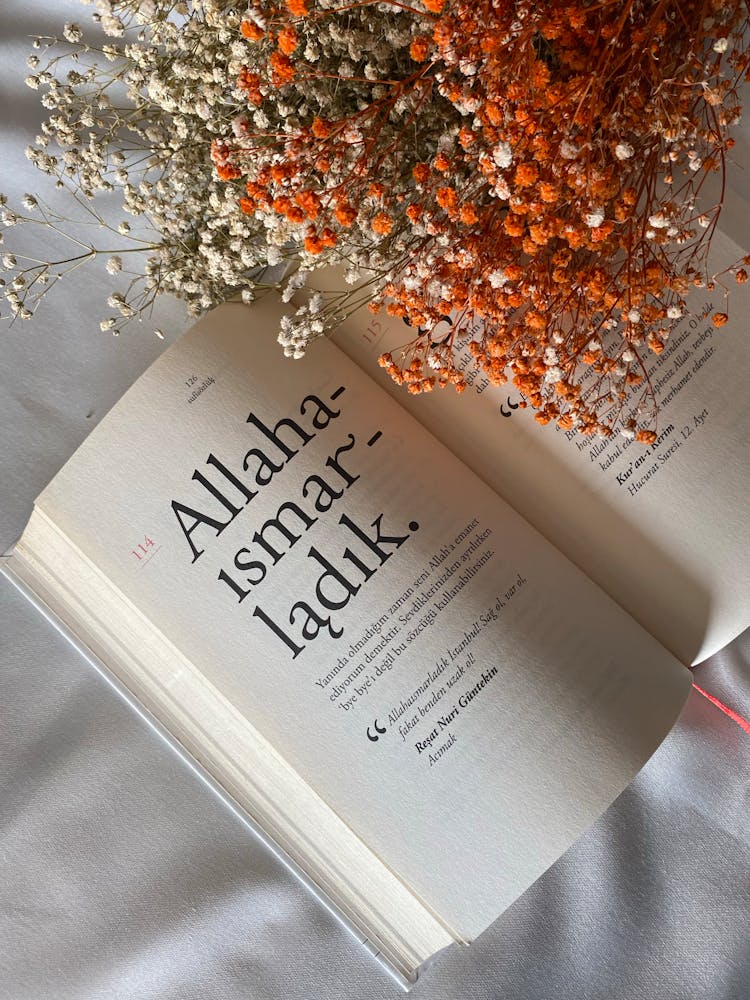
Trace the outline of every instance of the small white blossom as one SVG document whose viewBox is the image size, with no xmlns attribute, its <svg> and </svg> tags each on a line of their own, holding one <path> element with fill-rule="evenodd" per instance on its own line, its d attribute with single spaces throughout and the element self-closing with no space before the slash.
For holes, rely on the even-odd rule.
<svg viewBox="0 0 750 1000">
<path fill-rule="evenodd" d="M 114 275 L 118 273 L 122 270 L 122 258 L 116 255 L 109 258 L 106 263 L 106 270 L 110 275 Z"/>
<path fill-rule="evenodd" d="M 66 23 L 63 29 L 63 36 L 69 43 L 80 43 L 83 38 L 83 32 L 79 25 L 75 23 Z"/>
<path fill-rule="evenodd" d="M 594 208 L 591 212 L 584 216 L 584 220 L 586 225 L 591 228 L 596 228 L 602 225 L 605 218 L 604 213 L 601 208 Z"/>
<path fill-rule="evenodd" d="M 579 150 L 577 146 L 566 138 L 560 143 L 560 153 L 563 158 L 568 159 L 574 159 L 578 156 Z"/>
<path fill-rule="evenodd" d="M 512 152 L 512 148 L 508 142 L 500 141 L 494 148 L 492 152 L 492 156 L 495 163 L 500 169 L 507 169 L 512 163 L 513 157 Z"/>
<path fill-rule="evenodd" d="M 615 156 L 620 160 L 626 160 L 630 158 L 634 155 L 634 149 L 632 145 L 626 142 L 620 141 L 615 148 Z"/>
</svg>

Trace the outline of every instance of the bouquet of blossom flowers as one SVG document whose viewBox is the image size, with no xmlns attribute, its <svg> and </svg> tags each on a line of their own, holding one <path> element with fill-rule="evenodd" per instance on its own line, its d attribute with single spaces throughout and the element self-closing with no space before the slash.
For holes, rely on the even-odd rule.
<svg viewBox="0 0 750 1000">
<path fill-rule="evenodd" d="M 340 266 L 343 286 L 336 294 L 311 293 L 285 318 L 278 336 L 286 354 L 296 357 L 363 302 L 403 319 L 410 328 L 405 346 L 379 362 L 413 393 L 467 384 L 457 353 L 467 342 L 474 363 L 494 385 L 511 380 L 542 424 L 552 421 L 567 430 L 654 440 L 657 412 L 647 368 L 648 352 L 659 353 L 684 312 L 690 287 L 714 284 L 706 258 L 722 199 L 708 192 L 711 175 L 722 177 L 733 145 L 729 130 L 740 114 L 738 88 L 750 71 L 746 4 L 727 0 L 598 0 L 577 3 L 429 0 L 342 3 L 338 0 L 258 0 L 242 5 L 213 0 L 97 0 L 94 18 L 112 42 L 96 47 L 76 24 L 65 26 L 63 52 L 57 40 L 38 39 L 34 46 L 50 50 L 45 67 L 34 53 L 28 84 L 44 88 L 43 104 L 52 111 L 28 156 L 91 213 L 96 193 L 121 190 L 124 212 L 141 220 L 112 224 L 117 236 L 138 239 L 115 253 L 86 244 L 71 258 L 22 266 L 8 253 L 4 265 L 15 274 L 5 293 L 13 314 L 26 317 L 64 269 L 105 253 L 109 272 L 121 272 L 126 252 L 142 262 L 125 293 L 113 292 L 102 328 L 116 332 L 164 291 L 179 295 L 196 314 L 239 292 L 249 301 L 273 283 L 290 302 L 321 266 Z M 5 225 L 37 219 L 65 234 L 64 221 L 30 194 L 24 215 L 5 206 Z M 739 283 L 748 280 L 744 261 L 730 269 Z"/>
</svg>

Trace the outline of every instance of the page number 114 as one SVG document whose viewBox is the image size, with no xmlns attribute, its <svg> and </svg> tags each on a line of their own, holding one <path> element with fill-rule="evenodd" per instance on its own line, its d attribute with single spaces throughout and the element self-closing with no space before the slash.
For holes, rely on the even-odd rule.
<svg viewBox="0 0 750 1000">
<path fill-rule="evenodd" d="M 149 536 L 144 536 L 142 541 L 131 551 L 139 562 L 145 562 L 156 550 L 156 543 Z"/>
</svg>

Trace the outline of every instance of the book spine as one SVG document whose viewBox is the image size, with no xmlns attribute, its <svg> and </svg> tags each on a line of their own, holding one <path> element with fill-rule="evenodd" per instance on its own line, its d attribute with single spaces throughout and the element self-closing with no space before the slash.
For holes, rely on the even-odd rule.
<svg viewBox="0 0 750 1000">
<path fill-rule="evenodd" d="M 184 763 L 191 771 L 243 824 L 254 836 L 316 899 L 334 918 L 373 958 L 404 991 L 409 991 L 418 979 L 418 972 L 413 979 L 407 979 L 340 909 L 307 875 L 261 828 L 221 786 L 179 743 L 156 718 L 141 705 L 107 667 L 79 638 L 74 631 L 28 584 L 15 570 L 16 556 L 5 554 L 0 559 L 0 572 L 35 607 L 145 723 Z"/>
</svg>

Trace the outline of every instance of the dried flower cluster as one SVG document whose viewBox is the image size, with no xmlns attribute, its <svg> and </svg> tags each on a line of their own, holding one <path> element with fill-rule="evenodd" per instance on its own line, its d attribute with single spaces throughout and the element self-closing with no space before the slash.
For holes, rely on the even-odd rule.
<svg viewBox="0 0 750 1000">
<path fill-rule="evenodd" d="M 701 206 L 699 196 L 708 173 L 721 170 L 732 143 L 727 130 L 740 114 L 736 88 L 748 71 L 745 4 L 716 0 L 646 2 L 607 0 L 593 4 L 423 0 L 413 7 L 398 1 L 340 6 L 335 0 L 258 1 L 241 24 L 248 54 L 237 84 L 248 109 L 212 148 L 218 174 L 239 190 L 238 204 L 249 217 L 263 221 L 272 242 L 297 246 L 305 269 L 330 261 L 347 261 L 352 282 L 366 273 L 374 285 L 373 308 L 383 307 L 420 331 L 398 356 L 380 359 L 395 379 L 416 392 L 465 381 L 456 361 L 456 347 L 470 336 L 473 358 L 496 385 L 512 379 L 542 421 L 606 436 L 617 426 L 625 435 L 653 441 L 656 412 L 644 355 L 662 350 L 692 285 L 707 282 L 704 254 L 721 205 Z M 296 357 L 327 324 L 320 301 L 301 309 L 279 338 Z M 452 321 L 450 333 L 436 334 L 448 316 Z"/>
<path fill-rule="evenodd" d="M 228 128 L 236 111 L 230 99 L 245 58 L 239 17 L 220 0 L 196 0 L 190 4 L 168 0 L 97 0 L 94 18 L 111 42 L 96 45 L 77 24 L 66 24 L 62 39 L 36 38 L 26 84 L 42 92 L 41 102 L 50 113 L 27 156 L 39 169 L 69 191 L 74 215 L 62 216 L 36 195 L 27 195 L 22 209 L 4 205 L 2 219 L 6 226 L 34 222 L 56 230 L 62 248 L 58 259 L 36 262 L 17 251 L 2 258 L 6 270 L 13 272 L 5 291 L 12 315 L 29 318 L 39 301 L 65 272 L 102 257 L 109 273 L 130 280 L 123 291 L 113 291 L 108 300 L 109 312 L 100 326 L 117 334 L 131 319 L 144 313 L 158 294 L 167 292 L 186 300 L 191 315 L 197 315 L 240 290 L 251 298 L 258 270 L 268 263 L 263 227 L 236 209 L 236 198 L 216 176 L 210 157 L 210 139 Z M 98 210 L 96 200 L 102 193 L 121 197 L 121 221 Z M 91 224 L 95 240 L 80 238 L 81 225 Z"/>
<path fill-rule="evenodd" d="M 383 0 L 342 4 L 335 0 L 97 0 L 94 18 L 112 42 L 94 46 L 75 23 L 66 25 L 62 39 L 36 39 L 27 84 L 43 90 L 42 103 L 51 113 L 27 156 L 69 192 L 112 245 L 71 238 L 64 219 L 32 194 L 21 209 L 0 208 L 5 226 L 34 220 L 55 229 L 74 248 L 55 261 L 39 262 L 6 252 L 2 265 L 12 273 L 4 294 L 13 314 L 25 319 L 62 273 L 104 255 L 110 275 L 131 278 L 126 290 L 112 292 L 102 328 L 117 333 L 164 291 L 185 299 L 194 315 L 240 291 L 249 300 L 264 286 L 268 266 L 289 265 L 278 285 L 289 302 L 318 266 L 341 265 L 349 288 L 331 297 L 314 293 L 284 320 L 279 338 L 286 354 L 299 358 L 307 346 L 364 301 L 405 320 L 417 334 L 396 354 L 380 361 L 412 393 L 466 382 L 457 357 L 463 344 L 494 385 L 511 380 L 544 423 L 555 421 L 564 429 L 653 440 L 657 412 L 647 370 L 648 352 L 659 353 L 684 311 L 689 287 L 713 282 L 705 258 L 722 199 L 705 195 L 706 179 L 723 172 L 732 141 L 727 131 L 739 115 L 738 85 L 748 74 L 747 7 L 737 0 L 621 0 L 561 4 L 486 0 Z M 97 194 L 120 192 L 124 219 L 111 225 L 94 207 Z"/>
</svg>

